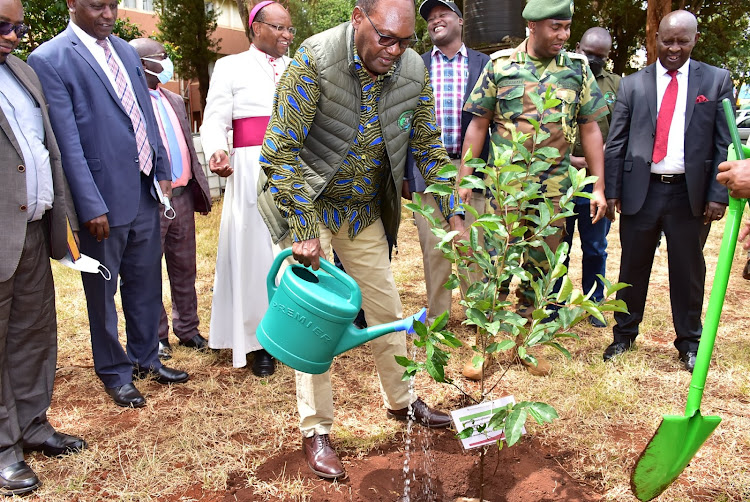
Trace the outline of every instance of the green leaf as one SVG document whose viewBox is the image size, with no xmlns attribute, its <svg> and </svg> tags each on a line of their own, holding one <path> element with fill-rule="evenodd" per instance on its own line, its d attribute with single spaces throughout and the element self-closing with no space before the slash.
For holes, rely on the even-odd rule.
<svg viewBox="0 0 750 502">
<path fill-rule="evenodd" d="M 408 358 L 404 356 L 397 356 L 399 355 L 395 356 L 396 362 L 400 365 L 404 367 L 409 367 L 412 363 L 412 361 Z"/>
<path fill-rule="evenodd" d="M 563 276 L 563 282 L 561 287 L 557 295 L 556 299 L 558 303 L 563 303 L 567 302 L 573 290 L 573 285 L 568 275 Z"/>
<path fill-rule="evenodd" d="M 443 166 L 438 172 L 439 176 L 446 178 L 455 178 L 458 173 L 458 167 L 452 164 L 453 163 L 448 163 Z"/>
<path fill-rule="evenodd" d="M 551 423 L 555 419 L 559 418 L 559 417 L 556 411 L 553 407 L 546 403 L 538 402 L 529 403 L 527 408 L 532 415 L 534 415 L 535 420 L 540 424 L 545 423 Z"/>
<path fill-rule="evenodd" d="M 439 195 L 450 195 L 454 193 L 454 189 L 451 185 L 440 183 L 434 183 L 425 189 L 425 193 L 431 193 Z"/>
<path fill-rule="evenodd" d="M 521 437 L 523 428 L 527 418 L 527 413 L 526 409 L 519 409 L 516 405 L 505 421 L 505 439 L 508 446 L 513 446 Z"/>
<path fill-rule="evenodd" d="M 460 432 L 455 436 L 459 439 L 466 439 L 472 436 L 474 432 L 474 427 L 466 427 Z"/>
</svg>

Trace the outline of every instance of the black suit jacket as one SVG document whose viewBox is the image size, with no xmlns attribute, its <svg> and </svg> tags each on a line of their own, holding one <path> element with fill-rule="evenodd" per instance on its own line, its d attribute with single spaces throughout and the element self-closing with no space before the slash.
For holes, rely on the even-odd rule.
<svg viewBox="0 0 750 502">
<path fill-rule="evenodd" d="M 485 66 L 490 60 L 489 56 L 480 52 L 467 48 L 469 72 L 464 95 L 463 102 L 464 104 L 470 96 L 473 89 Z M 406 165 L 405 178 L 409 183 L 411 192 L 417 191 L 420 192 L 426 188 L 424 181 L 419 171 L 416 166 L 413 156 L 409 152 Z M 461 119 L 461 124 L 462 138 L 464 138 L 469 124 L 474 116 L 472 113 L 462 110 Z M 480 158 L 487 160 L 489 152 L 489 134 L 487 135 Z M 421 54 L 428 71 L 431 69 L 431 50 Z"/>
<path fill-rule="evenodd" d="M 640 71 L 623 79 L 620 84 L 605 151 L 605 194 L 607 199 L 620 199 L 622 213 L 628 215 L 636 214 L 643 206 L 649 187 L 651 163 L 657 116 L 656 65 L 652 64 Z M 691 209 L 694 216 L 702 216 L 707 201 L 726 204 L 728 200 L 727 189 L 716 181 L 719 163 L 726 159 L 728 145 L 731 141 L 721 102 L 725 98 L 732 99 L 732 83 L 729 72 L 691 59 L 689 66 L 684 142 L 685 173 Z"/>
</svg>

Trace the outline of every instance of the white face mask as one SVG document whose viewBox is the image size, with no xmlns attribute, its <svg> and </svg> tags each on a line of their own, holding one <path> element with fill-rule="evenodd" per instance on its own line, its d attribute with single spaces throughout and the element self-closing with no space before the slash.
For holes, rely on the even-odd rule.
<svg viewBox="0 0 750 502">
<path fill-rule="evenodd" d="M 145 72 L 151 75 L 156 76 L 161 84 L 165 84 L 171 80 L 174 73 L 174 66 L 171 60 L 167 56 L 164 60 L 160 60 L 149 58 L 142 58 L 143 61 L 147 61 L 156 63 L 161 65 L 162 71 L 158 73 L 149 70 L 144 68 Z"/>
<path fill-rule="evenodd" d="M 176 217 L 176 213 L 172 207 L 169 198 L 164 194 L 158 181 L 154 178 L 154 185 L 156 194 L 159 201 L 164 207 L 164 215 L 167 219 L 171 220 Z"/>
<path fill-rule="evenodd" d="M 69 253 L 58 262 L 74 270 L 89 273 L 100 273 L 106 281 L 111 279 L 111 274 L 109 270 L 97 260 L 83 254 L 81 254 L 77 260 L 73 261 Z"/>
</svg>

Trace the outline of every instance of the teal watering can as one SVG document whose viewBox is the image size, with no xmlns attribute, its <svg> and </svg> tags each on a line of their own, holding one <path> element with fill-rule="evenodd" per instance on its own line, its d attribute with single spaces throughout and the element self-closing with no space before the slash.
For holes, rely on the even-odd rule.
<svg viewBox="0 0 750 502">
<path fill-rule="evenodd" d="M 390 323 L 359 329 L 352 324 L 361 308 L 362 298 L 360 288 L 351 277 L 326 260 L 320 259 L 321 270 L 314 271 L 300 264 L 293 264 L 285 270 L 277 288 L 276 277 L 283 261 L 292 254 L 291 248 L 287 248 L 277 255 L 267 276 L 269 307 L 256 332 L 258 341 L 268 353 L 281 362 L 297 370 L 311 374 L 321 374 L 328 370 L 332 362 L 333 357 L 385 334 L 412 329 L 414 320 L 425 321 L 426 309 L 410 317 Z"/>
</svg>

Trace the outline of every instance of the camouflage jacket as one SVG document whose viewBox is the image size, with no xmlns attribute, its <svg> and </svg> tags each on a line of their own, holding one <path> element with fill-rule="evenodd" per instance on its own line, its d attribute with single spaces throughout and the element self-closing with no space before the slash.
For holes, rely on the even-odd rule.
<svg viewBox="0 0 750 502">
<path fill-rule="evenodd" d="M 515 49 L 502 50 L 493 54 L 465 105 L 464 110 L 491 120 L 491 140 L 493 148 L 509 144 L 510 134 L 507 127 L 513 124 L 519 132 L 534 134 L 534 128 L 529 118 L 541 122 L 545 116 L 555 113 L 563 113 L 562 119 L 542 124 L 542 129 L 551 135 L 537 146 L 557 148 L 561 156 L 539 177 L 543 192 L 548 196 L 558 196 L 570 186 L 567 174 L 570 158 L 571 145 L 575 144 L 578 124 L 596 121 L 608 113 L 606 103 L 584 56 L 564 51 L 554 58 L 540 75 L 527 53 L 527 39 Z M 550 87 L 554 96 L 560 100 L 560 104 L 540 114 L 528 95 L 533 92 L 543 97 Z M 530 150 L 534 141 L 530 138 L 525 145 Z"/>
<path fill-rule="evenodd" d="M 609 130 L 609 125 L 616 101 L 616 96 L 621 77 L 604 69 L 601 74 L 595 77 L 597 83 L 606 103 L 610 115 L 601 117 L 597 122 L 601 131 L 603 140 L 606 144 Z M 577 137 L 576 144 L 572 154 L 576 156 L 584 156 L 582 147 L 580 137 Z"/>
</svg>

